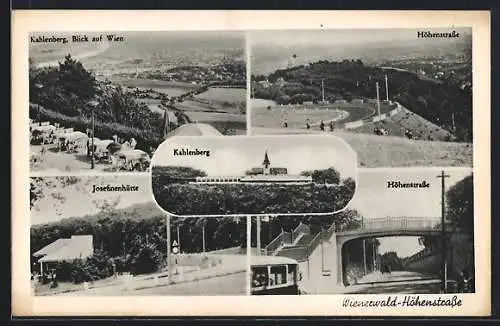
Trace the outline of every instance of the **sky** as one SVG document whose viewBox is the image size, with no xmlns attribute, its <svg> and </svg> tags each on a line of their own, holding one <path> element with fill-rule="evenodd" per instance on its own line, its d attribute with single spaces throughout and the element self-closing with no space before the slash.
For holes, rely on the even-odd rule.
<svg viewBox="0 0 500 326">
<path fill-rule="evenodd" d="M 177 137 L 169 139 L 160 145 L 153 157 L 153 166 L 184 166 L 203 170 L 210 176 L 235 176 L 242 175 L 252 167 L 261 167 L 266 150 L 271 163 L 271 167 L 283 167 L 288 168 L 288 174 L 297 174 L 304 171 L 334 167 L 340 174 L 342 178 L 354 178 L 357 164 L 355 152 L 341 139 L 333 136 L 288 136 L 228 137 Z M 193 150 L 210 150 L 210 156 L 174 156 L 174 149 L 184 149 Z"/>
<path fill-rule="evenodd" d="M 359 169 L 355 195 L 347 208 L 355 209 L 367 220 L 375 218 L 390 217 L 441 218 L 441 179 L 437 178 L 442 170 L 433 168 L 400 168 L 393 168 L 389 169 Z M 389 251 L 396 251 L 400 257 L 408 256 L 422 249 L 418 242 L 418 237 L 386 237 L 378 239 L 381 243 L 379 248 L 381 253 Z M 445 189 L 448 189 L 462 179 L 471 174 L 472 170 L 468 168 L 447 168 L 443 170 L 451 177 L 446 178 Z M 396 189 L 387 187 L 387 181 L 414 182 L 421 182 L 425 180 L 430 184 L 429 188 L 422 189 L 414 188 L 402 188 Z"/>
<path fill-rule="evenodd" d="M 394 42 L 412 40 L 417 40 L 417 31 L 446 32 L 457 31 L 458 33 L 471 34 L 471 28 L 423 28 L 419 29 L 341 29 L 319 30 L 301 30 L 271 31 L 267 30 L 259 31 L 253 31 L 250 33 L 252 45 L 256 46 L 263 45 L 286 46 L 284 47 L 292 46 L 297 47 L 315 45 L 323 45 L 327 44 L 336 45 L 342 45 L 383 42 L 388 41 Z M 439 41 L 452 42 L 457 39 L 448 38 L 444 38 Z"/>
<path fill-rule="evenodd" d="M 118 209 L 141 203 L 152 202 L 153 198 L 150 182 L 150 178 L 149 174 L 139 175 L 89 176 L 85 176 L 79 177 L 81 181 L 74 185 L 52 189 L 46 189 L 45 196 L 37 201 L 31 211 L 31 225 L 60 221 L 62 218 L 79 217 L 86 215 L 92 215 L 100 212 L 95 204 L 105 200 L 111 202 L 117 199 L 119 200 L 117 207 Z M 112 186 L 131 185 L 139 186 L 138 191 L 132 192 L 98 192 L 92 193 L 93 185 L 105 186 L 108 184 Z M 58 194 L 63 195 L 64 200 L 61 201 L 53 197 L 59 197 Z M 46 177 L 43 179 L 54 179 L 56 178 Z"/>
</svg>

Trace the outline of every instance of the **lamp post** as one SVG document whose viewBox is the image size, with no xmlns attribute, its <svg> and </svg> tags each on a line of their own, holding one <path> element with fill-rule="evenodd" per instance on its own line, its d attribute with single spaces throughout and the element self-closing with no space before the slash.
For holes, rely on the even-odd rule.
<svg viewBox="0 0 500 326">
<path fill-rule="evenodd" d="M 444 171 L 441 171 L 441 174 L 436 177 L 441 178 L 441 233 L 442 267 L 442 292 L 445 293 L 447 292 L 447 261 L 446 242 L 447 244 L 445 229 L 445 178 L 450 177 L 450 175 L 446 175 Z"/>
<path fill-rule="evenodd" d="M 41 116 L 40 105 L 41 104 L 37 103 L 38 122 L 41 123 Z M 41 90 L 44 86 L 41 84 L 38 83 L 34 85 L 38 90 Z"/>
<path fill-rule="evenodd" d="M 94 112 L 95 107 L 99 104 L 98 103 L 96 100 L 93 100 L 89 102 L 89 104 L 91 108 L 91 119 L 92 123 L 91 140 L 91 148 L 90 152 L 91 156 L 91 169 L 94 169 L 95 167 L 95 161 L 94 142 L 94 133 L 95 129 Z"/>
</svg>

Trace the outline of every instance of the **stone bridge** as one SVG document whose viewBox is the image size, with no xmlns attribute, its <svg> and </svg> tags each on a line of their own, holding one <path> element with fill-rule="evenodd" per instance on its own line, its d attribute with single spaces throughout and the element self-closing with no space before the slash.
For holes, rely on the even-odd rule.
<svg viewBox="0 0 500 326">
<path fill-rule="evenodd" d="M 343 283 L 343 276 L 344 272 L 343 263 L 344 263 L 343 254 L 345 253 L 343 249 L 345 244 L 355 239 L 387 237 L 394 236 L 412 236 L 439 235 L 441 231 L 440 224 L 440 218 L 399 217 L 388 217 L 384 218 L 379 218 L 364 220 L 359 227 L 353 229 L 343 230 L 339 230 L 335 233 L 336 239 L 337 261 L 337 279 L 338 283 Z"/>
</svg>

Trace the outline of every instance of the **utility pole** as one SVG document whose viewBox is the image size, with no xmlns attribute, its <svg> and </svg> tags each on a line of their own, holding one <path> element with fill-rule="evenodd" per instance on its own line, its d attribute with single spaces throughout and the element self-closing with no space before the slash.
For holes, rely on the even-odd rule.
<svg viewBox="0 0 500 326">
<path fill-rule="evenodd" d="M 171 253 L 171 243 L 170 224 L 170 214 L 166 214 L 166 222 L 167 242 L 167 264 L 168 278 L 169 284 L 172 280 L 173 268 L 172 264 Z"/>
<path fill-rule="evenodd" d="M 377 110 L 378 116 L 380 119 L 380 107 L 379 90 L 379 86 L 378 82 L 376 82 L 376 86 L 377 102 Z"/>
<path fill-rule="evenodd" d="M 260 216 L 257 216 L 256 219 L 256 241 L 257 251 L 257 255 L 261 255 L 261 234 L 260 236 L 261 230 L 261 223 Z"/>
<path fill-rule="evenodd" d="M 385 79 L 386 95 L 386 100 L 389 101 L 389 97 L 388 93 L 389 95 L 388 86 L 388 78 L 386 73 L 385 75 Z"/>
<path fill-rule="evenodd" d="M 365 239 L 362 240 L 363 250 L 363 261 L 364 271 L 364 275 L 367 275 L 368 273 L 367 269 L 366 252 L 366 244 Z"/>
<path fill-rule="evenodd" d="M 372 249 L 373 256 L 372 258 L 373 268 L 373 272 L 377 271 L 376 270 L 376 248 L 375 243 L 376 239 L 374 239 L 374 241 L 372 243 L 373 246 L 372 247 L 373 251 Z"/>
<path fill-rule="evenodd" d="M 450 175 L 446 175 L 444 171 L 441 171 L 441 174 L 436 177 L 441 178 L 441 238 L 442 260 L 442 292 L 445 293 L 447 292 L 447 255 L 445 227 L 445 178 L 450 177 Z"/>
<path fill-rule="evenodd" d="M 325 100 L 324 89 L 324 80 L 321 81 L 322 89 L 322 98 L 323 104 Z"/>
<path fill-rule="evenodd" d="M 179 252 L 181 251 L 181 247 L 180 232 L 180 224 L 177 224 L 177 240 L 178 244 Z"/>
<path fill-rule="evenodd" d="M 204 254 L 206 250 L 205 239 L 205 222 L 204 220 L 202 227 L 202 242 L 203 252 Z"/>
<path fill-rule="evenodd" d="M 91 114 L 92 126 L 92 130 L 91 147 L 91 169 L 93 169 L 95 168 L 95 164 L 94 147 L 94 132 L 95 128 L 94 115 L 94 111 L 92 108 Z"/>
<path fill-rule="evenodd" d="M 455 124 L 455 120 L 454 113 L 452 113 L 452 131 L 455 132 L 456 130 Z"/>
</svg>

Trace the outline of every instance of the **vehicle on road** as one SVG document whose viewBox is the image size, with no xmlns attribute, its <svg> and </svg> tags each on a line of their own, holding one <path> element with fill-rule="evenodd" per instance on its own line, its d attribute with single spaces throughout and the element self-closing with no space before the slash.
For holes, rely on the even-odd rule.
<svg viewBox="0 0 500 326">
<path fill-rule="evenodd" d="M 251 261 L 251 295 L 296 295 L 300 294 L 298 284 L 299 278 L 297 261 L 286 257 L 268 256 L 252 256 Z"/>
</svg>

